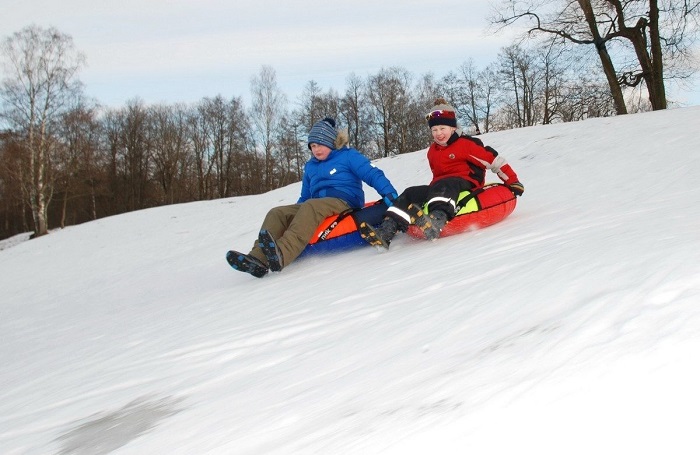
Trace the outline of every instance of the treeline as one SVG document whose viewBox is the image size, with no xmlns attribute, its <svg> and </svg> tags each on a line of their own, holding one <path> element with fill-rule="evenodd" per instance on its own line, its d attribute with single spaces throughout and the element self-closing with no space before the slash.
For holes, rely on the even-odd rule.
<svg viewBox="0 0 700 455">
<path fill-rule="evenodd" d="M 298 98 L 290 102 L 278 85 L 274 68 L 264 66 L 250 83 L 251 104 L 246 107 L 241 96 L 205 98 L 193 104 L 146 105 L 136 98 L 120 108 L 101 108 L 97 102 L 86 100 L 79 90 L 72 90 L 64 107 L 41 123 L 43 142 L 35 146 L 21 121 L 7 121 L 8 126 L 0 135 L 0 238 L 35 230 L 43 221 L 36 216 L 45 204 L 45 227 L 55 228 L 135 210 L 168 204 L 261 193 L 299 180 L 309 154 L 305 138 L 312 123 L 327 115 L 336 118 L 340 127 L 348 129 L 351 145 L 373 159 L 427 148 L 430 138 L 424 116 L 437 96 L 445 97 L 458 109 L 460 125 L 471 134 L 557 122 L 577 121 L 589 117 L 616 115 L 607 83 L 586 59 L 549 46 L 513 47 L 502 49 L 494 63 L 480 70 L 470 60 L 439 78 L 430 73 L 417 77 L 401 67 L 384 68 L 364 78 L 350 73 L 343 92 L 322 89 L 312 79 Z M 4 119 L 22 118 L 10 103 L 6 102 Z M 37 184 L 37 159 L 45 166 Z M 644 101 L 637 108 L 646 109 Z"/>
</svg>

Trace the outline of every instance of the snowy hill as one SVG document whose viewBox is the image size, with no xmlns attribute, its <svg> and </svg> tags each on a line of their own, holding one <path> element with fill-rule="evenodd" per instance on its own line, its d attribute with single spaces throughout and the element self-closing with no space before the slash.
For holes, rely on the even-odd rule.
<svg viewBox="0 0 700 455">
<path fill-rule="evenodd" d="M 369 247 L 334 255 L 304 257 L 283 271 L 260 280 L 232 270 L 223 259 L 227 249 L 248 250 L 269 207 L 297 201 L 299 183 L 262 195 L 155 208 L 72 227 L 0 250 L 0 454 L 486 454 L 509 453 L 568 454 L 700 454 L 696 425 L 700 399 L 700 139 L 700 108 L 696 107 L 491 133 L 482 137 L 511 163 L 527 188 L 514 213 L 496 226 L 428 243 L 400 235 L 383 255 Z M 430 181 L 424 151 L 377 161 L 398 189 Z"/>
</svg>

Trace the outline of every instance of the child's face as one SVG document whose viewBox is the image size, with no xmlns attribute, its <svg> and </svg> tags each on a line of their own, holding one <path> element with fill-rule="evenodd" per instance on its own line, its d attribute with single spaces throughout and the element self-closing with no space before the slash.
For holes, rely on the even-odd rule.
<svg viewBox="0 0 700 455">
<path fill-rule="evenodd" d="M 435 142 L 440 145 L 446 145 L 448 140 L 452 135 L 456 128 L 450 126 L 444 125 L 436 125 L 431 128 L 432 135 Z"/>
<path fill-rule="evenodd" d="M 321 161 L 323 161 L 327 159 L 329 155 L 332 150 L 328 147 L 320 144 L 310 143 L 311 151 L 315 158 Z"/>
</svg>

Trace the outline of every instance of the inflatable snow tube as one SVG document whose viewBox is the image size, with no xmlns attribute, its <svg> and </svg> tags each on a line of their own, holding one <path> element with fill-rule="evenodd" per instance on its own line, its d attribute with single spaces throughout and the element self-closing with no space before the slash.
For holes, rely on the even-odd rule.
<svg viewBox="0 0 700 455">
<path fill-rule="evenodd" d="M 459 210 L 456 216 L 448 222 L 440 234 L 441 238 L 474 229 L 486 227 L 501 221 L 512 213 L 516 205 L 516 197 L 506 185 L 493 183 L 474 191 L 461 193 L 458 203 Z M 408 229 L 408 234 L 415 238 L 424 239 L 424 235 L 418 227 L 411 225 Z"/>
<path fill-rule="evenodd" d="M 361 238 L 358 229 L 359 224 L 363 221 L 373 225 L 380 224 L 387 209 L 386 205 L 380 201 L 369 203 L 362 209 L 344 212 L 338 215 L 327 217 L 319 226 L 301 255 L 344 251 L 364 246 L 370 246 L 367 242 Z"/>
</svg>

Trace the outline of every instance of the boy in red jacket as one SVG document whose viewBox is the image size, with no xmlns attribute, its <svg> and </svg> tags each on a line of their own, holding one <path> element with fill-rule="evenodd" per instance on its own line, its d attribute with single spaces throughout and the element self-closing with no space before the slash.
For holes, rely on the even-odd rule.
<svg viewBox="0 0 700 455">
<path fill-rule="evenodd" d="M 507 185 L 516 196 L 523 195 L 524 187 L 511 167 L 493 148 L 484 145 L 479 139 L 458 134 L 455 109 L 441 98 L 435 100 L 435 105 L 426 116 L 434 141 L 428 149 L 427 158 L 434 177 L 429 185 L 414 186 L 406 189 L 389 208 L 381 225 L 377 229 L 364 222 L 360 227 L 361 236 L 372 245 L 388 248 L 397 231 L 405 232 L 410 224 L 418 226 L 429 240 L 437 239 L 447 222 L 454 217 L 459 194 L 464 191 L 472 191 L 484 186 L 486 169 L 491 170 Z M 429 214 L 424 214 L 421 209 L 426 202 Z"/>
</svg>

